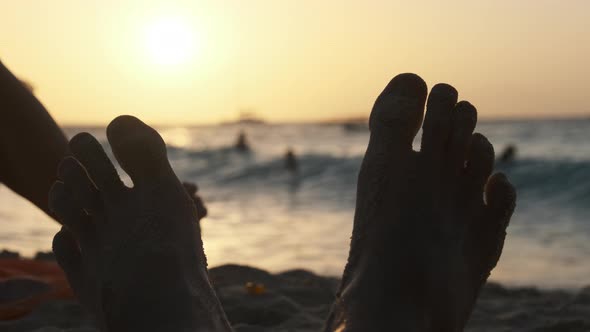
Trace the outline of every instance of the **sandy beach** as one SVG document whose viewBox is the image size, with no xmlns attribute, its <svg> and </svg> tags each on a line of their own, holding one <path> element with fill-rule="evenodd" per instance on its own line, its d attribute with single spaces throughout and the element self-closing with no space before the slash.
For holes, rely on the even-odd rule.
<svg viewBox="0 0 590 332">
<path fill-rule="evenodd" d="M 302 269 L 296 269 L 274 274 L 252 267 L 228 264 L 210 269 L 210 277 L 230 321 L 237 332 L 320 331 L 325 318 L 329 312 L 339 280 L 337 278 L 320 276 Z M 495 283 L 488 283 L 481 295 L 466 330 L 474 332 L 497 331 L 519 331 L 542 332 L 556 331 L 581 332 L 590 330 L 590 286 L 574 292 L 558 290 L 541 290 L 534 288 L 507 288 Z M 90 316 L 74 301 L 53 300 L 40 305 L 29 314 L 17 320 L 0 322 L 0 330 L 6 332 L 24 332 L 86 332 L 97 331 Z M 7 293 L 6 284 L 0 288 Z"/>
</svg>

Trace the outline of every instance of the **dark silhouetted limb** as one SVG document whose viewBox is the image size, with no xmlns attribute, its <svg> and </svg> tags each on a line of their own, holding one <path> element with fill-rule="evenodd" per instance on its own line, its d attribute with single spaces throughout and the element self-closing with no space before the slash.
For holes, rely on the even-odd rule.
<svg viewBox="0 0 590 332">
<path fill-rule="evenodd" d="M 0 181 L 47 213 L 49 213 L 47 202 L 47 193 L 55 177 L 55 171 L 61 159 L 66 155 L 68 150 L 67 139 L 45 108 L 33 95 L 31 91 L 19 80 L 0 62 Z"/>
<path fill-rule="evenodd" d="M 58 262 L 66 273 L 69 282 L 81 303 L 94 313 L 101 328 L 106 331 L 231 331 L 230 326 L 208 279 L 206 258 L 204 254 L 200 231 L 195 222 L 199 218 L 194 199 L 195 188 L 182 184 L 175 175 L 167 159 L 165 144 L 157 132 L 134 117 L 120 116 L 107 127 L 107 136 L 115 156 L 123 170 L 130 176 L 134 184 L 133 188 L 126 187 L 121 181 L 113 165 L 96 139 L 88 133 L 77 134 L 69 143 L 73 156 L 62 160 L 58 173 L 59 179 L 52 187 L 50 194 L 50 207 L 65 226 L 54 238 L 53 247 Z"/>
<path fill-rule="evenodd" d="M 370 118 L 370 140 L 358 178 L 356 208 L 349 257 L 338 295 L 326 324 L 325 331 L 462 331 L 470 315 L 479 291 L 500 257 L 508 224 L 515 205 L 515 191 L 503 174 L 490 176 L 493 168 L 494 156 L 493 147 L 483 135 L 473 133 L 477 118 L 476 109 L 467 102 L 457 102 L 457 91 L 447 84 L 435 85 L 429 96 L 420 152 L 412 151 L 412 142 L 422 123 L 428 88 L 421 78 L 413 74 L 401 74 L 392 80 L 375 102 Z"/>
</svg>

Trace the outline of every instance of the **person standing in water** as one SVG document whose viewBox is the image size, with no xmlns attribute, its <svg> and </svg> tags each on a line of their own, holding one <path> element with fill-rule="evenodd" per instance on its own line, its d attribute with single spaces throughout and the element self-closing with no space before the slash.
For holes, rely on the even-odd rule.
<svg viewBox="0 0 590 332">
<path fill-rule="evenodd" d="M 247 138 L 245 132 L 242 130 L 241 130 L 238 136 L 237 142 L 236 142 L 235 146 L 236 150 L 240 151 L 241 152 L 248 152 L 250 151 L 250 147 L 247 141 Z"/>
<path fill-rule="evenodd" d="M 511 144 L 509 144 L 504 150 L 500 156 L 499 161 L 501 163 L 508 163 L 513 162 L 516 156 L 516 149 L 515 145 Z"/>
<path fill-rule="evenodd" d="M 285 157 L 285 166 L 287 170 L 293 173 L 297 172 L 298 168 L 298 163 L 294 152 L 292 148 L 288 148 Z"/>
</svg>

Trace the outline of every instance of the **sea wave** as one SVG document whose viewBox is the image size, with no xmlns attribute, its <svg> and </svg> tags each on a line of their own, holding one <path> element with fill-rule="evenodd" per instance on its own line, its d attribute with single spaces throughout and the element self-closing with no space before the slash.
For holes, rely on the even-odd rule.
<svg viewBox="0 0 590 332">
<path fill-rule="evenodd" d="M 283 156 L 261 156 L 253 152 L 242 153 L 230 148 L 224 148 L 198 151 L 173 147 L 169 149 L 169 155 L 180 176 L 201 181 L 212 182 L 221 186 L 259 185 L 272 192 L 273 186 L 295 178 L 302 183 L 315 181 L 318 185 L 313 187 L 319 190 L 354 190 L 357 175 L 362 159 L 360 155 L 342 156 L 327 154 L 302 154 L 297 157 L 298 169 L 296 173 L 288 172 L 285 167 L 285 160 Z M 510 180 L 524 198 L 539 198 L 557 202 L 578 205 L 584 208 L 590 201 L 590 161 L 561 159 L 557 160 L 534 158 L 526 158 L 507 163 L 498 163 L 496 170 L 506 173 Z"/>
</svg>

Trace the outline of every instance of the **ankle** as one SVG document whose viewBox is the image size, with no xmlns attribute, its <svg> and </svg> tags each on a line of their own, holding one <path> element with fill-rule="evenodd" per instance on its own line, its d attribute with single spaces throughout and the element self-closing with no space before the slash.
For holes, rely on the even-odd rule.
<svg viewBox="0 0 590 332">
<path fill-rule="evenodd" d="M 442 300 L 437 292 L 431 291 L 431 287 L 423 281 L 400 278 L 405 274 L 400 274 L 396 277 L 389 274 L 372 273 L 368 270 L 356 274 L 349 279 L 348 283 L 344 285 L 333 307 L 329 331 L 382 331 L 439 332 L 451 332 L 462 331 L 465 323 L 456 317 L 458 307 L 453 306 L 453 301 L 447 298 L 446 308 L 439 305 Z M 343 330 L 338 329 L 345 326 Z"/>
<path fill-rule="evenodd" d="M 230 331 L 229 325 L 219 303 L 213 295 L 213 289 L 210 294 L 199 294 L 199 296 L 193 295 L 189 287 L 183 290 L 178 289 L 169 289 L 166 293 L 154 292 L 139 294 L 128 294 L 124 295 L 125 300 L 113 303 L 112 299 L 106 298 L 103 302 L 103 311 L 104 321 L 101 325 L 106 327 L 108 332 L 131 331 L 169 331 L 174 332 L 187 331 Z"/>
</svg>

